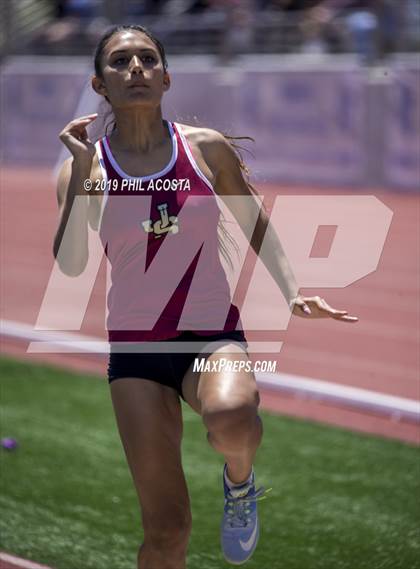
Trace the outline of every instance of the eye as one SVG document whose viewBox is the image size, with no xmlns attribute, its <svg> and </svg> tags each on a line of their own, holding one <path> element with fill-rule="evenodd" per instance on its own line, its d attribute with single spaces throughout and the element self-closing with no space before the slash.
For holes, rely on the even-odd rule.
<svg viewBox="0 0 420 569">
<path fill-rule="evenodd" d="M 151 64 L 156 62 L 156 58 L 152 55 L 146 55 L 142 58 L 145 63 L 149 63 Z"/>
<path fill-rule="evenodd" d="M 121 56 L 114 60 L 114 64 L 119 65 L 123 64 L 127 62 L 127 57 L 123 56 Z"/>
</svg>

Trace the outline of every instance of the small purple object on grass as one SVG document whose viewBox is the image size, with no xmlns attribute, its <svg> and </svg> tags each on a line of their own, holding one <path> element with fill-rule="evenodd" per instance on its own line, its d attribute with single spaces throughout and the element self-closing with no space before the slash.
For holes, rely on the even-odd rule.
<svg viewBox="0 0 420 569">
<path fill-rule="evenodd" d="M 15 450 L 18 445 L 17 441 L 15 439 L 7 437 L 8 438 L 2 438 L 1 441 L 1 445 L 4 449 L 9 450 Z"/>
</svg>

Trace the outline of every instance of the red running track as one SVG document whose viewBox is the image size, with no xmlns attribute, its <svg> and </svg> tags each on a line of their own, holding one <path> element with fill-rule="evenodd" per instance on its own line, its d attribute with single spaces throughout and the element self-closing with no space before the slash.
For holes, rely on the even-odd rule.
<svg viewBox="0 0 420 569">
<path fill-rule="evenodd" d="M 374 195 L 393 211 L 394 215 L 378 268 L 375 272 L 344 289 L 303 289 L 306 295 L 321 295 L 333 306 L 346 309 L 360 318 L 358 324 L 346 324 L 330 320 L 307 321 L 293 317 L 286 331 L 271 334 L 269 339 L 283 341 L 283 347 L 277 359 L 277 372 L 305 376 L 416 400 L 420 400 L 419 379 L 420 362 L 419 349 L 420 210 L 418 195 L 394 193 L 368 189 L 356 193 L 362 195 Z M 2 243 L 1 270 L 1 318 L 31 324 L 35 323 L 53 264 L 52 243 L 57 223 L 57 209 L 54 184 L 50 170 L 23 169 L 19 170 L 3 169 L 1 177 Z M 420 444 L 420 427 L 412 422 L 398 421 L 382 416 L 265 390 L 262 394 L 262 406 L 275 412 L 314 420 Z M 64 355 L 32 355 L 25 353 L 26 345 L 3 339 L 3 351 L 33 361 L 46 361 L 84 371 L 105 374 L 105 360 L 96 356 Z M 102 264 L 80 333 L 105 338 L 104 325 L 105 263 Z M 347 191 L 306 188 L 282 188 L 267 185 L 258 189 L 265 196 L 284 195 L 341 195 L 351 193 Z"/>
</svg>

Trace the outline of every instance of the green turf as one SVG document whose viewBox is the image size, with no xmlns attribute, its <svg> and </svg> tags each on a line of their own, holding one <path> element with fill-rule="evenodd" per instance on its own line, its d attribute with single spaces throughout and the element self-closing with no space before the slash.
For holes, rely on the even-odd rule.
<svg viewBox="0 0 420 569">
<path fill-rule="evenodd" d="M 136 552 L 141 533 L 137 500 L 117 433 L 107 382 L 98 378 L 86 377 L 49 367 L 31 366 L 3 358 L 0 363 L 2 412 L 1 417 L 1 436 L 15 436 L 20 446 L 15 452 L 1 451 L 1 549 L 51 565 L 57 569 L 134 569 Z M 246 567 L 253 569 L 412 569 L 420 566 L 419 513 L 419 449 L 395 442 L 356 434 L 307 422 L 283 418 L 263 413 L 265 433 L 256 464 L 258 483 L 274 488 L 260 507 L 262 533 L 258 549 Z M 221 558 L 218 531 L 222 507 L 221 476 L 222 459 L 208 446 L 199 417 L 184 407 L 185 431 L 183 447 L 184 465 L 190 490 L 193 512 L 193 528 L 188 559 L 188 569 L 223 569 L 228 567 Z"/>
</svg>

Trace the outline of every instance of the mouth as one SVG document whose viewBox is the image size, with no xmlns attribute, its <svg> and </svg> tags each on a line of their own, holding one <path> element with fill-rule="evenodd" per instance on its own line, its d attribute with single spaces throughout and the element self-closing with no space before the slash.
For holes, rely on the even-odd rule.
<svg viewBox="0 0 420 569">
<path fill-rule="evenodd" d="M 129 91 L 130 90 L 143 89 L 147 89 L 150 87 L 143 83 L 136 83 L 128 86 Z"/>
</svg>

